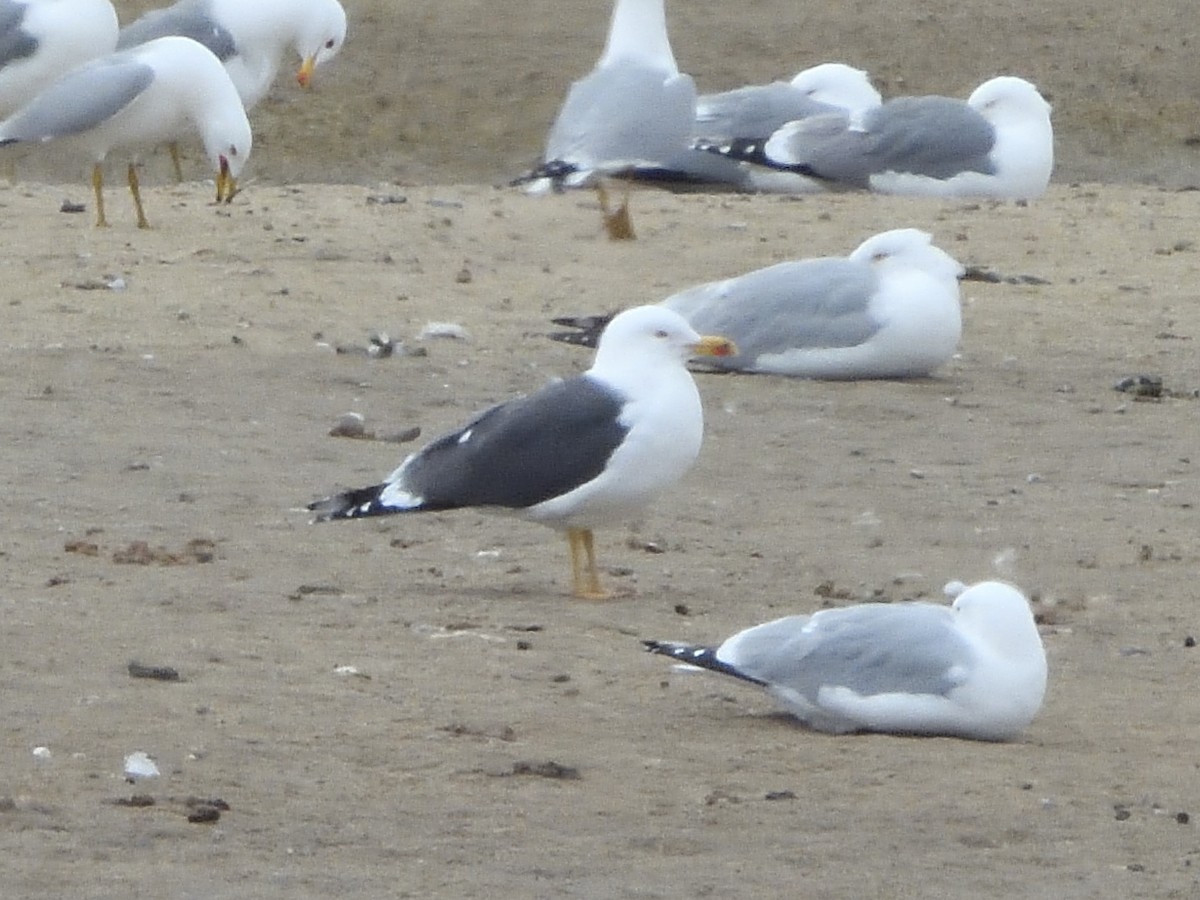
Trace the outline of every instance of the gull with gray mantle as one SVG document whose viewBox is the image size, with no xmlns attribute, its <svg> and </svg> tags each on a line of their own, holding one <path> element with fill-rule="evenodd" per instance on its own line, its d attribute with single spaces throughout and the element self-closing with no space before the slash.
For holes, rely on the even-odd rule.
<svg viewBox="0 0 1200 900">
<path fill-rule="evenodd" d="M 814 116 L 781 126 L 767 140 L 700 141 L 697 146 L 719 155 L 805 176 L 831 189 L 858 189 L 890 194 L 1032 200 L 1046 192 L 1053 168 L 1053 132 L 1050 120 L 1051 108 L 1032 83 L 1017 77 L 1003 76 L 991 79 L 975 89 L 966 102 L 942 96 L 898 97 L 860 113 L 839 113 Z"/>
<path fill-rule="evenodd" d="M 784 262 L 739 276 L 689 288 L 662 301 L 661 305 L 682 315 L 697 330 L 722 334 L 737 344 L 737 354 L 696 361 L 705 369 L 825 379 L 912 378 L 928 376 L 954 356 L 962 331 L 959 280 L 965 271 L 959 263 L 932 243 L 931 235 L 916 229 L 895 229 L 868 238 L 847 257 L 830 257 Z M 568 343 L 591 345 L 609 316 L 556 317 L 555 323 L 582 329 L 550 336 Z"/>
<path fill-rule="evenodd" d="M 702 443 L 703 418 L 699 392 L 684 362 L 693 355 L 725 355 L 736 350 L 723 337 L 702 337 L 675 313 L 654 305 L 630 309 L 613 319 L 600 339 L 592 367 L 581 375 L 549 383 L 534 394 L 499 403 L 408 457 L 383 483 L 341 492 L 308 505 L 317 521 L 476 507 L 507 512 L 566 532 L 571 553 L 573 593 L 580 598 L 601 599 L 610 596 L 600 583 L 593 550 L 593 528 L 629 520 L 684 474 L 696 460 Z"/>
<path fill-rule="evenodd" d="M 71 69 L 89 60 L 113 51 L 118 37 L 118 16 L 109 0 L 0 0 L 0 118 L 7 117 L 27 103 L 47 85 Z"/>
<path fill-rule="evenodd" d="M 295 77 L 302 88 L 309 88 L 316 68 L 337 56 L 345 40 L 347 29 L 346 13 L 338 0 L 181 0 L 172 6 L 148 12 L 120 31 L 118 49 L 128 49 L 164 36 L 187 36 L 207 47 L 225 66 L 247 112 L 253 109 L 267 93 L 274 82 L 286 51 L 291 48 L 301 60 Z M 178 148 L 174 141 L 168 145 L 177 181 L 183 180 Z"/>
<path fill-rule="evenodd" d="M 542 164 L 514 181 L 513 185 L 529 183 L 533 192 L 584 186 L 595 187 L 599 194 L 607 232 L 612 239 L 634 238 L 626 197 L 618 209 L 610 211 L 602 177 L 627 175 L 640 167 L 655 167 L 685 151 L 691 142 L 696 96 L 692 77 L 680 73 L 669 42 L 663 0 L 616 0 L 605 50 L 592 72 L 572 85 L 549 134 Z"/>
<path fill-rule="evenodd" d="M 838 734 L 861 731 L 919 735 L 941 735 L 996 741 L 1013 739 L 1032 721 L 1042 706 L 1048 676 L 1045 650 L 1027 599 L 1017 588 L 1002 582 L 981 582 L 968 588 L 956 582 L 946 588 L 955 597 L 951 607 L 927 602 L 871 603 L 785 617 L 741 631 L 715 647 L 676 642 L 644 641 L 648 650 L 693 666 L 708 669 L 761 686 L 789 712 L 814 730 Z"/>
<path fill-rule="evenodd" d="M 745 86 L 724 92 L 700 95 L 697 100 L 694 132 L 697 139 L 714 145 L 764 141 L 785 124 L 818 115 L 844 113 L 859 115 L 880 105 L 882 99 L 866 72 L 842 63 L 823 63 L 801 71 L 789 81 Z M 806 193 L 824 191 L 823 185 L 801 175 L 743 163 L 690 145 L 656 169 L 639 168 L 636 173 L 637 180 L 652 181 L 675 189 L 682 185 L 719 184 L 747 192 Z"/>
<path fill-rule="evenodd" d="M 180 37 L 167 37 L 93 60 L 59 78 L 16 113 L 0 123 L 0 145 L 53 145 L 69 153 L 85 154 L 93 161 L 92 182 L 96 203 L 96 226 L 107 226 L 103 200 L 103 164 L 110 151 L 119 148 L 133 153 L 199 132 L 207 157 L 215 169 L 217 202 L 228 202 L 237 191 L 237 178 L 251 153 L 252 133 L 239 97 L 225 69 L 211 52 L 193 40 Z M 140 228 L 148 227 L 140 195 L 134 158 L 128 165 L 128 181 Z"/>
</svg>

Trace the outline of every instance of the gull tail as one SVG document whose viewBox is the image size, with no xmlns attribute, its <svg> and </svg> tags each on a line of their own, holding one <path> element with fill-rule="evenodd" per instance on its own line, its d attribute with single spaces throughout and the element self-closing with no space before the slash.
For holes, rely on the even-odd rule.
<svg viewBox="0 0 1200 900">
<path fill-rule="evenodd" d="M 717 657 L 717 648 L 666 641 L 643 640 L 643 643 L 648 652 L 668 656 L 682 663 L 714 671 L 759 685 L 766 685 L 764 681 L 748 675 Z"/>
</svg>

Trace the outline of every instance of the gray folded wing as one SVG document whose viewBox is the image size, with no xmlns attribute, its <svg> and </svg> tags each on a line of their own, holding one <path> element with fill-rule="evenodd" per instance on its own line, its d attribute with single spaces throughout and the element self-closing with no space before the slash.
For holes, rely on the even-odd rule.
<svg viewBox="0 0 1200 900">
<path fill-rule="evenodd" d="M 28 6 L 13 2 L 13 0 L 0 0 L 0 68 L 33 55 L 38 47 L 37 39 L 22 28 Z"/>
<path fill-rule="evenodd" d="M 843 113 L 817 116 L 783 127 L 767 146 L 767 154 L 774 163 L 798 168 L 806 174 L 862 188 L 869 187 L 870 175 L 886 172 L 900 172 L 942 179 L 967 171 L 992 174 L 995 170 L 989 156 L 996 140 L 992 126 L 981 115 L 963 102 L 949 98 L 932 96 L 926 97 L 898 98 L 864 114 L 861 129 L 853 127 L 850 115 Z"/>
<path fill-rule="evenodd" d="M 184 0 L 168 8 L 150 11 L 120 30 L 116 49 L 124 49 L 140 45 L 160 37 L 173 36 L 188 37 L 204 45 L 223 62 L 238 53 L 234 38 L 212 15 L 211 0 Z M 245 0 L 249 4 L 255 0 Z"/>
<path fill-rule="evenodd" d="M 953 613 L 948 607 L 919 604 L 867 605 L 824 611 L 815 617 L 793 616 L 740 632 L 719 648 L 718 656 L 750 677 L 797 692 L 815 705 L 821 687 L 844 687 L 865 696 L 887 693 L 944 695 L 967 679 L 977 657 L 974 650 L 955 628 Z"/>
<path fill-rule="evenodd" d="M 420 509 L 430 510 L 477 506 L 493 506 L 522 509 L 566 493 L 599 476 L 628 431 L 620 421 L 624 398 L 585 375 L 550 384 L 531 396 L 511 400 L 488 409 L 460 429 L 438 439 L 407 460 L 388 480 L 396 480 L 406 492 L 421 498 Z"/>
<path fill-rule="evenodd" d="M 837 258 L 826 258 L 782 263 L 735 278 L 701 285 L 669 297 L 661 304 L 683 315 L 698 332 L 723 334 L 736 342 L 739 352 L 737 356 L 705 358 L 704 364 L 727 370 L 749 370 L 759 356 L 792 350 L 852 347 L 863 343 L 882 327 L 870 311 L 870 302 L 879 284 L 870 266 Z"/>
<path fill-rule="evenodd" d="M 840 107 L 816 101 L 787 82 L 774 82 L 766 85 L 753 85 L 715 94 L 701 95 L 696 103 L 696 136 L 716 142 L 758 138 L 765 139 L 786 123 L 816 115 L 840 112 Z"/>
<path fill-rule="evenodd" d="M 148 65 L 122 56 L 103 58 L 75 69 L 53 83 L 23 109 L 8 119 L 0 133 L 0 140 L 7 142 L 39 142 L 81 133 L 95 127 L 118 113 L 151 85 L 154 79 L 154 69 Z"/>
</svg>

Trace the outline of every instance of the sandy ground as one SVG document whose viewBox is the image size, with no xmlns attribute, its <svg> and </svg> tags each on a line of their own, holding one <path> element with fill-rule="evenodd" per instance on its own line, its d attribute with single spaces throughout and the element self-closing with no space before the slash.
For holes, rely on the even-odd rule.
<svg viewBox="0 0 1200 900">
<path fill-rule="evenodd" d="M 955 43 L 969 16 L 927 6 L 894 22 L 888 45 L 869 23 L 881 4 L 843 6 L 836 42 L 820 40 L 820 8 L 782 29 L 770 23 L 783 3 L 676 9 L 680 59 L 706 59 L 709 86 L 784 73 L 809 56 L 881 57 L 877 70 L 916 89 L 972 84 L 1007 64 L 1056 76 L 1065 176 L 1045 200 L 1026 206 L 842 196 L 797 200 L 636 192 L 637 243 L 607 243 L 590 196 L 531 198 L 487 186 L 535 150 L 565 78 L 591 63 L 608 8 L 596 2 L 579 23 L 539 2 L 497 23 L 483 3 L 405 10 L 394 33 L 380 4 L 348 3 L 361 35 L 308 99 L 283 86 L 265 108 L 258 183 L 220 210 L 200 183 L 146 191 L 153 231 L 133 229 L 127 197 L 112 189 L 108 231 L 58 209 L 62 199 L 89 200 L 83 184 L 1 186 L 0 431 L 6 450 L 0 634 L 0 839 L 7 897 L 680 897 L 685 896 L 1194 897 L 1200 889 L 1197 656 L 1195 611 L 1198 256 L 1196 195 L 1143 185 L 1069 183 L 1098 173 L 1101 132 L 1083 129 L 1094 86 L 1128 72 L 1155 109 L 1193 109 L 1196 97 L 1170 94 L 1169 59 L 1191 35 L 1165 25 L 1171 6 L 1115 15 L 1130 40 L 1105 44 L 1089 21 L 987 5 L 987 52 Z M 587 366 L 588 353 L 545 340 L 549 316 L 655 300 L 686 285 L 798 256 L 846 252 L 876 230 L 922 226 L 956 257 L 1007 279 L 965 284 L 962 354 L 934 380 L 846 384 L 700 375 L 708 435 L 698 467 L 634 526 L 598 534 L 601 563 L 635 597 L 597 605 L 569 600 L 566 542 L 542 527 L 471 512 L 309 527 L 300 506 L 331 489 L 384 476 L 409 448 L 327 435 L 336 418 L 353 409 L 381 436 L 420 426 L 425 441 L 488 404 Z M 1045 709 L 1013 744 L 807 733 L 750 686 L 679 672 L 640 650 L 639 638 L 719 639 L 750 623 L 831 603 L 938 596 L 947 579 L 1011 578 L 1035 597 L 1052 671 Z M 1194 152 L 1159 113 L 1122 143 L 1161 148 L 1138 158 L 1149 178 L 1172 184 L 1171 152 Z M 320 147 L 318 121 L 330 102 L 383 140 Z M 391 107 L 355 86 L 388 69 L 411 86 Z M 1168 396 L 1142 402 L 1112 387 L 1129 374 L 1161 375 Z M 379 360 L 330 347 L 361 347 L 379 330 L 417 351 Z M 120 776 L 125 753 L 151 752 L 163 776 L 134 786 Z M 428 321 L 461 323 L 469 340 L 415 340 Z M 218 822 L 189 823 L 187 797 L 225 802 Z M 129 662 L 178 669 L 179 682 L 131 678 Z M 501 73 L 469 91 L 453 83 L 453 66 Z M 491 29 L 496 60 L 468 52 L 463 40 Z M 936 27 L 946 53 L 912 65 Z M 508 118 L 520 109 L 543 120 L 519 134 Z M 329 176 L 360 184 L 272 183 Z"/>
</svg>

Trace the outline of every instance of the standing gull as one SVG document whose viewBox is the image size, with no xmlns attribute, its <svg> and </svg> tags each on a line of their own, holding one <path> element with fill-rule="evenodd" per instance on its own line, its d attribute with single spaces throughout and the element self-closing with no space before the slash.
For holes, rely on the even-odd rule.
<svg viewBox="0 0 1200 900">
<path fill-rule="evenodd" d="M 928 376 L 953 356 L 961 336 L 962 324 L 958 278 L 965 272 L 959 263 L 932 243 L 931 235 L 916 229 L 896 229 L 868 238 L 847 257 L 830 257 L 784 262 L 729 279 L 702 284 L 671 296 L 660 304 L 684 316 L 695 329 L 724 334 L 737 344 L 738 354 L 701 361 L 705 368 L 821 379 L 909 378 Z M 604 316 L 556 318 L 558 324 L 573 325 L 585 330 L 551 336 L 572 343 L 590 343 Z"/>
<path fill-rule="evenodd" d="M 938 196 L 975 196 L 1002 199 L 1033 199 L 1045 193 L 1053 167 L 1053 135 L 1049 105 L 1031 82 L 1004 75 L 980 85 L 965 102 L 941 96 L 895 98 L 859 114 L 841 113 L 815 116 L 785 125 L 766 140 L 700 143 L 711 152 L 806 176 L 833 188 L 867 189 L 881 193 Z"/>
<path fill-rule="evenodd" d="M 739 632 L 716 647 L 646 640 L 648 650 L 763 686 L 788 711 L 815 730 L 833 733 L 864 731 L 904 734 L 941 735 L 996 741 L 1012 739 L 1031 722 L 1042 706 L 1047 680 L 1046 654 L 1027 600 L 1019 590 L 1002 582 L 982 582 L 960 592 L 951 607 L 927 602 L 859 605 L 785 617 Z"/>
<path fill-rule="evenodd" d="M 123 50 L 168 35 L 191 37 L 208 47 L 225 64 L 247 111 L 251 110 L 265 95 L 274 81 L 286 51 L 290 48 L 299 56 L 300 64 L 296 77 L 301 86 L 308 87 L 316 67 L 335 58 L 346 38 L 347 23 L 344 9 L 337 0 L 181 0 L 172 6 L 149 12 L 121 30 L 117 46 Z"/>
<path fill-rule="evenodd" d="M 118 20 L 110 0 L 0 0 L 0 117 L 7 117 L 27 103 L 49 83 L 76 66 L 113 50 L 117 40 Z"/>
<path fill-rule="evenodd" d="M 699 336 L 680 316 L 657 306 L 636 307 L 614 318 L 600 340 L 592 367 L 580 376 L 552 382 L 534 394 L 502 403 L 485 411 L 457 431 L 441 437 L 409 457 L 383 483 L 344 492 L 310 504 L 316 521 L 483 506 L 508 511 L 566 532 L 570 546 L 574 595 L 598 600 L 606 596 L 595 565 L 592 528 L 630 518 L 681 477 L 694 463 L 701 446 L 703 423 L 699 393 L 684 364 L 692 354 L 720 355 L 735 351 L 724 338 Z"/>
<path fill-rule="evenodd" d="M 605 50 L 592 72 L 573 84 L 550 131 L 542 164 L 513 183 L 534 182 L 534 190 L 595 185 L 599 193 L 610 238 L 633 237 L 626 199 L 615 212 L 610 212 L 601 176 L 625 175 L 640 167 L 656 167 L 683 151 L 691 143 L 696 94 L 692 78 L 679 72 L 669 41 L 663 0 L 616 0 Z"/>
<path fill-rule="evenodd" d="M 226 71 L 212 53 L 195 41 L 180 37 L 164 37 L 129 50 L 103 56 L 62 76 L 17 113 L 0 123 L 0 145 L 58 143 L 75 152 L 88 154 L 93 162 L 92 182 L 96 201 L 98 227 L 107 225 L 103 201 L 103 162 L 113 148 L 140 150 L 199 132 L 208 158 L 216 169 L 217 200 L 227 202 L 237 191 L 236 179 L 250 155 L 252 135 L 242 104 Z M 140 196 L 134 161 L 129 162 L 128 179 L 140 228 L 148 227 Z"/>
<path fill-rule="evenodd" d="M 786 123 L 817 115 L 842 112 L 858 115 L 881 104 L 881 96 L 871 83 L 866 72 L 842 63 L 824 63 L 801 71 L 788 82 L 778 81 L 763 85 L 751 85 L 719 93 L 700 95 L 696 103 L 695 136 L 706 144 L 729 145 L 734 143 L 763 142 Z M 657 182 L 695 184 L 720 184 L 748 192 L 803 193 L 823 191 L 824 187 L 818 182 L 798 174 L 748 164 L 689 145 L 656 169 L 638 168 L 637 179 Z"/>
</svg>

